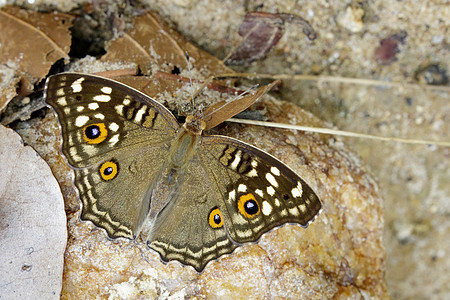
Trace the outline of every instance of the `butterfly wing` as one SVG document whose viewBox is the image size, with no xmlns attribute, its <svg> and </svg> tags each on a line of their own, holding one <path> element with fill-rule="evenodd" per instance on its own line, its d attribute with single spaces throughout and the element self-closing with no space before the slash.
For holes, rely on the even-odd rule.
<svg viewBox="0 0 450 300">
<path fill-rule="evenodd" d="M 320 200 L 310 187 L 293 171 L 283 163 L 269 154 L 248 144 L 232 138 L 221 136 L 207 136 L 202 139 L 203 155 L 204 164 L 211 170 L 210 175 L 214 180 L 221 197 L 219 207 L 222 212 L 227 233 L 234 242 L 238 243 L 255 242 L 266 232 L 287 223 L 296 223 L 305 228 L 312 222 L 321 209 Z"/>
<path fill-rule="evenodd" d="M 218 209 L 220 203 L 219 200 L 221 196 L 215 188 L 215 184 L 198 156 L 185 167 L 185 175 L 181 178 L 181 186 L 179 191 L 165 209 L 161 211 L 152 227 L 152 232 L 149 237 L 148 245 L 160 254 L 163 261 L 178 260 L 184 264 L 193 266 L 198 272 L 202 271 L 208 262 L 233 251 L 238 246 L 229 237 L 224 227 L 223 220 Z"/>
<path fill-rule="evenodd" d="M 202 138 L 197 154 L 187 166 L 185 172 L 189 175 L 183 177 L 181 189 L 169 206 L 162 211 L 154 224 L 152 233 L 149 238 L 149 245 L 160 254 L 164 261 L 175 260 L 192 266 L 198 271 L 202 271 L 208 262 L 232 251 L 242 243 L 257 241 L 261 235 L 273 228 L 289 223 L 297 223 L 304 227 L 308 227 L 321 208 L 321 203 L 313 191 L 299 176 L 280 161 L 263 151 L 235 139 L 221 136 L 207 136 Z"/>
<path fill-rule="evenodd" d="M 75 182 L 83 205 L 81 219 L 90 220 L 95 224 L 105 229 L 110 237 L 124 237 L 133 238 L 139 231 L 149 207 L 148 193 L 151 188 L 152 181 L 163 167 L 170 143 L 180 126 L 171 113 L 162 105 L 145 95 L 134 89 L 115 81 L 95 76 L 71 73 L 63 73 L 51 77 L 47 80 L 44 94 L 46 103 L 50 105 L 56 113 L 62 130 L 62 151 L 71 167 L 75 170 Z"/>
</svg>

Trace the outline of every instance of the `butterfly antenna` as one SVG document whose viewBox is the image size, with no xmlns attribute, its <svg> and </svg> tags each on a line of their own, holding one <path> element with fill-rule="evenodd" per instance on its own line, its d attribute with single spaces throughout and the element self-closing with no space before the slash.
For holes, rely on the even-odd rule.
<svg viewBox="0 0 450 300">
<path fill-rule="evenodd" d="M 187 51 L 186 50 L 186 55 L 187 65 L 189 76 L 190 85 L 191 93 L 192 108 L 193 110 L 195 109 L 195 105 L 194 101 L 195 93 L 192 80 L 191 67 L 190 61 L 190 57 Z"/>
<path fill-rule="evenodd" d="M 254 90 L 260 86 L 257 84 L 256 84 L 251 87 L 245 90 L 240 94 L 237 95 L 233 98 L 224 104 L 208 114 L 202 118 L 206 118 L 210 116 L 216 112 L 220 110 L 224 107 L 228 105 L 238 99 L 248 94 L 253 90 Z"/>
</svg>

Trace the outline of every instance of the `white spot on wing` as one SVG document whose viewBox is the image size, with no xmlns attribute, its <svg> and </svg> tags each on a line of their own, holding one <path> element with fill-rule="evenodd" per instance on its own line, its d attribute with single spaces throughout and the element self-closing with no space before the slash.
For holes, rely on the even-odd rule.
<svg viewBox="0 0 450 300">
<path fill-rule="evenodd" d="M 303 189 L 302 185 L 300 181 L 299 180 L 297 184 L 297 188 L 302 196 L 303 193 Z"/>
<path fill-rule="evenodd" d="M 272 207 L 268 201 L 263 201 L 262 206 L 262 211 L 264 215 L 269 216 L 272 211 Z"/>
<path fill-rule="evenodd" d="M 274 177 L 271 173 L 266 173 L 266 178 L 272 186 L 277 187 L 278 187 L 278 183 Z"/>
<path fill-rule="evenodd" d="M 123 99 L 123 104 L 127 106 L 128 105 L 132 102 L 131 101 L 129 97 L 130 96 L 126 96 L 124 100 Z"/>
<path fill-rule="evenodd" d="M 123 110 L 124 106 L 122 105 L 116 105 L 115 108 L 116 112 L 120 115 L 123 115 Z"/>
<path fill-rule="evenodd" d="M 239 184 L 238 189 L 239 192 L 246 192 L 247 188 L 248 187 L 244 184 Z"/>
<path fill-rule="evenodd" d="M 106 86 L 102 88 L 101 87 L 101 92 L 105 93 L 106 94 L 111 94 L 112 90 L 112 88 L 110 87 L 106 87 Z"/>
<path fill-rule="evenodd" d="M 299 214 L 299 209 L 298 211 L 297 207 L 293 207 L 293 208 L 288 209 L 290 214 L 295 215 L 293 216 L 298 216 Z"/>
<path fill-rule="evenodd" d="M 56 102 L 60 105 L 62 106 L 66 106 L 67 104 L 66 98 L 65 97 L 61 97 L 59 98 L 58 98 Z"/>
<path fill-rule="evenodd" d="M 102 119 L 102 121 L 105 117 L 103 114 L 99 113 L 98 113 L 93 116 L 99 119 Z"/>
<path fill-rule="evenodd" d="M 85 109 L 84 108 L 83 106 L 78 106 L 76 110 L 78 111 L 76 112 L 81 112 Z"/>
<path fill-rule="evenodd" d="M 251 177 L 257 177 L 258 175 L 256 169 L 253 169 L 247 173 L 246 176 Z"/>
<path fill-rule="evenodd" d="M 258 189 L 256 189 L 255 192 L 258 196 L 263 197 L 263 195 L 264 195 L 262 190 Z"/>
<path fill-rule="evenodd" d="M 140 123 L 142 120 L 143 115 L 145 112 L 147 108 L 146 106 L 142 106 L 137 112 L 135 117 L 135 121 L 138 123 Z"/>
<path fill-rule="evenodd" d="M 267 187 L 267 193 L 271 196 L 273 196 L 275 194 L 275 190 L 272 186 L 268 186 L 270 187 Z"/>
<path fill-rule="evenodd" d="M 112 136 L 110 140 L 109 139 L 109 143 L 112 145 L 110 146 L 114 146 L 119 140 L 119 134 L 115 134 L 117 135 Z"/>
<path fill-rule="evenodd" d="M 75 125 L 78 127 L 82 127 L 83 126 L 89 121 L 89 117 L 87 116 L 85 116 L 81 115 L 83 116 L 78 116 L 75 121 Z"/>
<path fill-rule="evenodd" d="M 251 162 L 251 166 L 254 168 L 256 168 L 258 166 L 258 162 L 256 160 L 252 160 Z"/>
<path fill-rule="evenodd" d="M 89 102 L 88 107 L 90 110 L 95 110 L 99 108 L 99 105 L 96 103 L 90 103 Z"/>
<path fill-rule="evenodd" d="M 280 202 L 278 198 L 275 198 L 274 202 L 277 207 L 280 206 Z"/>
<path fill-rule="evenodd" d="M 74 139 L 73 135 L 69 135 L 67 136 L 68 140 L 68 144 L 70 145 L 74 145 Z"/>
<path fill-rule="evenodd" d="M 119 125 L 118 124 L 113 122 L 113 124 L 112 122 L 109 126 L 109 129 L 115 132 L 119 129 Z"/>
<path fill-rule="evenodd" d="M 250 237 L 253 233 L 253 231 L 249 229 L 245 230 L 245 231 L 243 230 L 239 230 L 235 232 L 237 233 L 239 237 L 244 238 Z"/>
<path fill-rule="evenodd" d="M 292 196 L 295 198 L 297 198 L 301 197 L 301 193 L 297 187 L 295 189 L 294 187 L 291 191 Z"/>
<path fill-rule="evenodd" d="M 229 199 L 230 201 L 234 201 L 236 198 L 236 192 L 235 190 L 231 190 L 233 191 L 229 192 Z"/>
<path fill-rule="evenodd" d="M 298 206 L 300 207 L 299 208 L 302 213 L 305 213 L 306 211 L 306 205 L 302 204 Z"/>
<path fill-rule="evenodd" d="M 241 159 L 241 152 L 242 154 L 241 150 L 238 150 L 236 153 L 235 157 L 230 167 L 232 168 L 230 169 L 236 170 Z"/>
<path fill-rule="evenodd" d="M 82 91 L 82 87 L 81 84 L 85 79 L 84 77 L 80 77 L 80 78 L 73 82 L 71 86 L 72 89 L 74 93 L 78 93 Z"/>
<path fill-rule="evenodd" d="M 63 88 L 61 88 L 57 90 L 56 93 L 57 96 L 63 96 L 65 93 Z"/>
<path fill-rule="evenodd" d="M 94 96 L 93 100 L 100 102 L 109 102 L 111 98 L 111 96 L 107 95 L 98 95 Z"/>
<path fill-rule="evenodd" d="M 280 172 L 278 168 L 274 167 L 271 167 L 270 172 L 271 170 L 271 173 L 277 176 L 280 176 Z"/>
</svg>

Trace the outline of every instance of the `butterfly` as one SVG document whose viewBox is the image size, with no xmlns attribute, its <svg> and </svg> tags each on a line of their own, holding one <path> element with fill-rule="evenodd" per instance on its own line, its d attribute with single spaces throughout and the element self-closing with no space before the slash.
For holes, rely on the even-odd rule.
<svg viewBox="0 0 450 300">
<path fill-rule="evenodd" d="M 134 239 L 141 234 L 149 247 L 158 253 L 164 262 L 176 260 L 201 272 L 209 262 L 234 251 L 240 245 L 256 241 L 266 232 L 287 223 L 296 223 L 307 228 L 321 209 L 321 203 L 314 191 L 293 171 L 278 159 L 255 147 L 233 138 L 217 135 L 204 135 L 205 121 L 201 115 L 188 116 L 184 124 L 180 124 L 169 110 L 152 98 L 128 86 L 113 80 L 91 75 L 71 73 L 61 73 L 48 78 L 45 85 L 44 96 L 46 103 L 54 109 L 62 129 L 62 152 L 75 174 L 74 181 L 82 204 L 81 219 L 90 221 L 104 229 L 110 238 L 123 238 Z"/>
</svg>

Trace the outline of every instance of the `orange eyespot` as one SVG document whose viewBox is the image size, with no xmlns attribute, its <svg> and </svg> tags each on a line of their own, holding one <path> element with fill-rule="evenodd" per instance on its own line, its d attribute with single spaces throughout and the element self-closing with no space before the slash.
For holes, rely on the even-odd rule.
<svg viewBox="0 0 450 300">
<path fill-rule="evenodd" d="M 102 164 L 99 170 L 100 176 L 101 174 L 102 179 L 106 180 L 106 181 L 114 179 L 117 176 L 118 172 L 118 163 L 117 163 L 113 161 L 106 161 L 106 162 Z"/>
<path fill-rule="evenodd" d="M 259 214 L 260 210 L 258 202 L 257 202 L 255 197 L 252 193 L 248 193 L 250 194 L 243 195 L 239 198 L 238 203 L 238 208 L 241 214 L 246 218 L 252 218 Z"/>
<path fill-rule="evenodd" d="M 89 144 L 98 144 L 102 142 L 106 139 L 108 132 L 108 131 L 104 123 L 95 123 L 97 124 L 92 124 L 88 125 L 83 128 L 83 137 L 85 141 Z"/>
<path fill-rule="evenodd" d="M 223 219 L 220 210 L 217 208 L 216 208 L 212 210 L 209 215 L 209 225 L 213 228 L 219 228 L 223 227 Z"/>
</svg>

